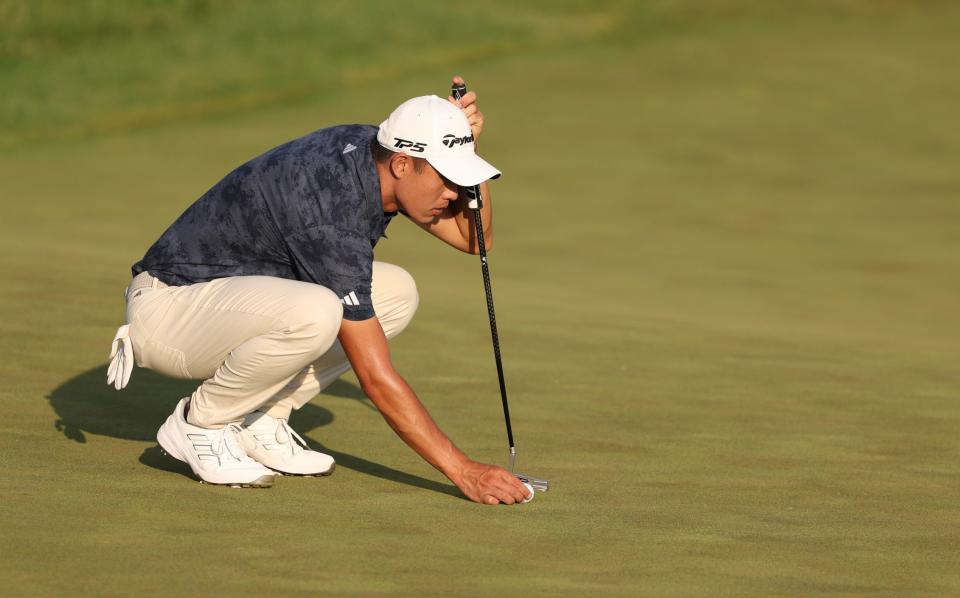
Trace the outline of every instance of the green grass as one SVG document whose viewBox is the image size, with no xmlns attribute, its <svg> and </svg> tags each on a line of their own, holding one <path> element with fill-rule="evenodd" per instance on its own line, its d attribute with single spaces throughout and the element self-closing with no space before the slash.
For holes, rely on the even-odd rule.
<svg viewBox="0 0 960 598">
<path fill-rule="evenodd" d="M 491 3 L 479 13 L 471 2 L 445 3 L 443 11 L 429 3 L 417 3 L 287 0 L 269 3 L 246 0 L 184 0 L 169 2 L 111 0 L 72 3 L 38 0 L 31 2 L 0 2 L 0 87 L 10 91 L 0 99 L 0 147 L 46 140 L 69 139 L 235 113 L 293 101 L 314 101 L 365 84 L 368 94 L 372 83 L 449 65 L 589 39 L 617 27 L 620 11 L 613 7 L 589 12 L 570 9 L 537 10 L 535 4 Z"/>
<path fill-rule="evenodd" d="M 217 593 L 759 595 L 833 594 L 944 595 L 959 594 L 960 480 L 960 244 L 958 80 L 951 76 L 958 10 L 947 4 L 908 5 L 892 2 L 808 2 L 793 6 L 730 1 L 525 7 L 518 17 L 506 2 L 477 11 L 460 4 L 436 23 L 419 20 L 431 10 L 415 4 L 407 17 L 384 4 L 366 4 L 349 20 L 349 4 L 318 9 L 211 3 L 115 5 L 109 19 L 55 4 L 4 29 L 1 105 L 5 146 L 0 155 L 0 287 L 3 498 L 0 511 L 8 546 L 0 573 L 9 594 L 140 595 Z M 155 450 L 154 431 L 190 385 L 136 370 L 130 389 L 118 394 L 103 383 L 106 351 L 122 315 L 121 295 L 130 266 L 187 204 L 238 163 L 291 137 L 337 122 L 377 122 L 406 96 L 442 91 L 455 71 L 479 91 L 489 120 L 483 154 L 506 173 L 493 187 L 497 235 L 491 265 L 521 470 L 549 478 L 554 489 L 522 508 L 487 508 L 470 504 L 394 436 L 349 375 L 297 414 L 293 426 L 336 456 L 340 466 L 330 479 L 282 479 L 269 491 L 233 491 L 200 485 Z M 408 223 L 397 221 L 377 254 L 413 272 L 421 290 L 421 313 L 393 347 L 395 361 L 444 429 L 474 458 L 505 463 L 505 440 L 476 259 L 449 251 Z M 357 56 L 306 59 L 300 78 L 288 53 L 360 42 L 363 21 L 398 43 L 418 31 L 432 41 L 394 69 L 389 44 L 369 45 Z M 160 81 L 186 81 L 152 96 L 152 79 L 133 84 L 122 73 L 150 63 Z M 462 47 L 448 55 L 452 30 L 478 30 Z M 96 86 L 82 64 L 103 66 Z M 263 44 L 244 41 L 248 30 L 263 30 Z M 55 97 L 35 91 L 53 86 L 71 91 Z M 194 55 L 165 51 L 200 44 Z"/>
</svg>

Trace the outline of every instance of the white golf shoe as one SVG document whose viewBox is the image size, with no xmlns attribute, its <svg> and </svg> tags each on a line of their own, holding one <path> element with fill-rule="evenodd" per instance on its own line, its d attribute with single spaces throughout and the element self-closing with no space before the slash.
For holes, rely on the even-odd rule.
<svg viewBox="0 0 960 598">
<path fill-rule="evenodd" d="M 195 426 L 187 422 L 184 415 L 184 408 L 189 399 L 184 397 L 158 431 L 157 440 L 163 450 L 171 456 L 188 464 L 193 472 L 203 481 L 210 484 L 262 488 L 272 486 L 276 474 L 248 456 L 237 438 L 242 429 L 235 423 L 220 429 L 208 429 Z"/>
<path fill-rule="evenodd" d="M 284 474 L 307 476 L 318 476 L 329 475 L 335 467 L 335 461 L 331 456 L 309 449 L 305 441 L 291 428 L 286 420 L 272 417 L 262 412 L 257 411 L 248 415 L 244 420 L 240 438 L 246 453 L 255 460 L 271 469 Z"/>
</svg>

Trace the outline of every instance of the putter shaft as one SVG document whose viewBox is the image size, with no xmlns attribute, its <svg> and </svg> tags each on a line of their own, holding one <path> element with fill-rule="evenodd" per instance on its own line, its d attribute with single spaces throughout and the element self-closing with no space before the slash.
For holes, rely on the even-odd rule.
<svg viewBox="0 0 960 598">
<path fill-rule="evenodd" d="M 467 192 L 472 200 L 469 206 L 473 211 L 476 236 L 479 252 L 493 346 L 504 415 L 509 446 L 509 461 L 510 471 L 520 480 L 530 484 L 534 489 L 543 492 L 549 488 L 549 483 L 545 480 L 534 478 L 521 474 L 514 474 L 516 450 L 513 434 L 504 377 L 492 292 L 481 213 L 483 202 L 479 184 L 467 188 Z M 466 84 L 452 86 L 451 95 L 458 100 L 466 94 Z"/>
</svg>

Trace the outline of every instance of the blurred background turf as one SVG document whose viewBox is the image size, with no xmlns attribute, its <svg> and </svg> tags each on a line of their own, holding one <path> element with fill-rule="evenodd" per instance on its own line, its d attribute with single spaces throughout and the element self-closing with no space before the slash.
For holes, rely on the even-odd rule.
<svg viewBox="0 0 960 598">
<path fill-rule="evenodd" d="M 569 3 L 444 3 L 351 2 L 268 2 L 222 0 L 62 2 L 41 0 L 37 2 L 4 2 L 0 10 L 3 32 L 0 53 L 3 95 L 0 119 L 4 144 L 40 139 L 61 139 L 228 114 L 309 99 L 313 100 L 366 83 L 390 82 L 399 77 L 465 61 L 478 61 L 540 48 L 556 47 L 622 31 L 626 6 L 597 8 Z"/>
<path fill-rule="evenodd" d="M 0 564 L 5 593 L 85 595 L 235 593 L 626 594 L 957 594 L 960 590 L 960 404 L 960 170 L 960 79 L 954 73 L 960 17 L 956 3 L 834 0 L 783 3 L 750 1 L 388 3 L 384 2 L 0 2 L 0 381 L 5 417 L 0 420 L 0 517 L 11 549 Z M 349 375 L 303 410 L 292 423 L 341 463 L 333 478 L 283 481 L 270 492 L 236 493 L 198 485 L 154 450 L 154 430 L 190 385 L 135 371 L 131 389 L 116 394 L 102 383 L 106 349 L 122 314 L 121 292 L 131 265 L 186 206 L 231 168 L 273 146 L 317 128 L 343 122 L 377 122 L 407 96 L 445 92 L 454 72 L 478 90 L 489 120 L 482 153 L 506 173 L 493 187 L 497 235 L 491 263 L 521 468 L 552 479 L 555 489 L 520 510 L 471 506 L 393 436 Z M 398 220 L 378 249 L 378 258 L 401 264 L 417 277 L 423 301 L 416 322 L 394 344 L 394 359 L 445 430 L 475 458 L 505 463 L 504 436 L 476 260 L 444 249 L 413 226 Z"/>
</svg>

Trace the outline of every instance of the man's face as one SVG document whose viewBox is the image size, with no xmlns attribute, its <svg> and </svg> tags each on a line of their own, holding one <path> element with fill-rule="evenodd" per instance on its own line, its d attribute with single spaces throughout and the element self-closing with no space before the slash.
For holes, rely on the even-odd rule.
<svg viewBox="0 0 960 598">
<path fill-rule="evenodd" d="M 421 170 L 417 173 L 411 158 L 411 164 L 404 176 L 399 179 L 396 189 L 396 195 L 400 208 L 414 221 L 425 224 L 433 222 L 440 216 L 451 202 L 457 199 L 459 191 L 458 186 L 442 176 L 427 162 L 423 161 Z"/>
</svg>

